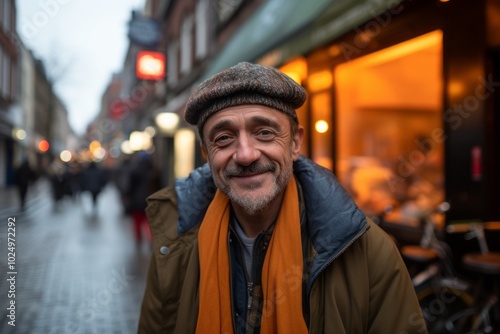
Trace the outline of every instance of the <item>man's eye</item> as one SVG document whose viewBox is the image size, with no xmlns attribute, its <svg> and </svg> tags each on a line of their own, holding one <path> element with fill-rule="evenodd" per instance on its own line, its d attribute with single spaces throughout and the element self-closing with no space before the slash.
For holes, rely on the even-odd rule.
<svg viewBox="0 0 500 334">
<path fill-rule="evenodd" d="M 263 130 L 258 131 L 258 135 L 261 137 L 267 138 L 270 137 L 274 136 L 274 132 L 266 129 L 261 129 Z"/>
<path fill-rule="evenodd" d="M 215 143 L 219 144 L 223 144 L 229 141 L 230 140 L 230 136 L 226 135 L 223 135 L 216 137 L 214 141 Z"/>
</svg>

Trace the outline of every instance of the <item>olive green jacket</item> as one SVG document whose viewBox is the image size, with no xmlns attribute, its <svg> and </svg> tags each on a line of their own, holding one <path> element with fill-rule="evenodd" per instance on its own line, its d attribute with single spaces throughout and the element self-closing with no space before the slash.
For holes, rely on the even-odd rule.
<svg viewBox="0 0 500 334">
<path fill-rule="evenodd" d="M 346 198 L 343 189 L 335 188 L 326 195 L 326 189 L 321 189 L 330 176 L 316 166 L 310 167 L 311 162 L 302 159 L 294 169 L 305 173 L 306 177 L 298 178 L 302 185 L 311 181 L 314 187 L 304 189 L 305 198 L 312 197 L 319 206 L 310 210 L 337 211 L 341 208 L 350 207 L 336 215 L 336 219 L 322 224 L 308 216 L 308 224 L 322 225 L 309 231 L 314 258 L 306 278 L 310 315 L 306 320 L 310 333 L 378 333 L 383 334 L 402 333 L 427 333 L 425 325 L 412 284 L 398 250 L 386 233 L 370 220 L 360 216 L 360 210 Z M 191 218 L 200 219 L 190 212 L 191 208 L 203 207 L 210 198 L 189 202 L 189 209 L 179 202 L 179 194 L 187 190 L 177 184 L 177 188 L 165 188 L 150 197 L 147 211 L 153 238 L 153 251 L 139 324 L 139 333 L 195 333 L 198 313 L 199 263 L 197 239 L 199 224 L 186 224 L 178 213 L 179 205 Z M 342 198 L 323 206 L 317 197 L 338 197 L 339 191 Z M 322 220 L 332 213 L 316 211 Z M 212 188 L 204 188 L 204 192 L 210 192 Z"/>
</svg>

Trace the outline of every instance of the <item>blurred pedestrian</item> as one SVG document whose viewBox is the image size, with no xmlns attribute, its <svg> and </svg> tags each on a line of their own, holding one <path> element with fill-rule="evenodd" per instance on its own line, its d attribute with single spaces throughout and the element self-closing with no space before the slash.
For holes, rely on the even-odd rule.
<svg viewBox="0 0 500 334">
<path fill-rule="evenodd" d="M 81 185 L 80 181 L 82 169 L 82 167 L 81 163 L 77 161 L 73 161 L 70 165 L 71 187 L 72 200 L 79 200 L 80 197 L 79 197 L 81 189 Z"/>
<path fill-rule="evenodd" d="M 151 243 L 151 235 L 145 211 L 147 205 L 146 198 L 160 188 L 159 178 L 159 174 L 152 162 L 149 154 L 142 151 L 138 153 L 129 173 L 129 182 L 128 182 L 125 201 L 126 209 L 131 215 L 133 223 L 133 229 L 135 240 L 137 245 L 140 245 L 145 237 L 148 242 Z"/>
<path fill-rule="evenodd" d="M 56 159 L 52 162 L 48 171 L 48 174 L 52 190 L 54 210 L 57 210 L 60 202 L 66 196 L 72 197 L 71 177 L 71 173 L 70 166 L 66 163 Z"/>
<path fill-rule="evenodd" d="M 80 192 L 89 192 L 92 197 L 92 202 L 94 210 L 97 208 L 98 197 L 106 183 L 105 171 L 97 166 L 96 162 L 93 161 L 88 164 L 88 166 L 81 171 L 80 178 Z"/>
<path fill-rule="evenodd" d="M 14 183 L 18 190 L 18 194 L 20 202 L 20 209 L 24 211 L 29 186 L 35 179 L 35 172 L 31 167 L 27 159 L 23 159 L 21 163 L 14 171 Z"/>
<path fill-rule="evenodd" d="M 120 194 L 121 203 L 123 208 L 123 213 L 126 215 L 130 215 L 130 210 L 128 197 L 127 193 L 129 189 L 130 177 L 130 173 L 132 166 L 132 158 L 126 157 L 121 163 L 115 170 L 113 174 L 113 180 Z"/>
</svg>

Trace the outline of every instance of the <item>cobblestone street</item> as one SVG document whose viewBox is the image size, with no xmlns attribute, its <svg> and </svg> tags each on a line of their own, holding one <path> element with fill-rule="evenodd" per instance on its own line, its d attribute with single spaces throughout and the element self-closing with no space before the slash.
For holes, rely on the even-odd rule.
<svg viewBox="0 0 500 334">
<path fill-rule="evenodd" d="M 144 244 L 137 248 L 133 238 L 130 218 L 122 213 L 118 192 L 112 185 L 108 185 L 100 195 L 97 210 L 93 212 L 89 195 L 83 194 L 77 199 L 65 198 L 58 206 L 53 205 L 48 184 L 40 181 L 28 199 L 27 209 L 23 212 L 17 212 L 13 195 L 3 194 L 0 211 L 2 221 L 0 233 L 0 257 L 1 261 L 0 304 L 1 310 L 0 333 L 135 333 L 149 260 L 150 247 Z M 12 271 L 8 265 L 8 247 L 7 238 L 9 221 L 13 223 L 15 218 L 15 267 Z M 14 300 L 15 304 L 15 323 L 9 315 L 14 312 L 8 309 Z M 15 296 L 11 293 L 14 286 Z"/>
</svg>

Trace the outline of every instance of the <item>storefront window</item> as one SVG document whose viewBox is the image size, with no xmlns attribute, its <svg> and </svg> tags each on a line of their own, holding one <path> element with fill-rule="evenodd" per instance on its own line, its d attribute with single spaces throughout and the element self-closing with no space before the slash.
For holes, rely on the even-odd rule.
<svg viewBox="0 0 500 334">
<path fill-rule="evenodd" d="M 332 117 L 332 109 L 331 92 L 333 81 L 333 76 L 331 70 L 327 69 L 323 69 L 310 74 L 307 81 L 310 94 L 311 122 L 309 126 L 311 130 L 311 150 L 310 155 L 312 160 L 326 168 L 332 170 L 333 168 L 333 162 L 332 158 L 333 153 L 332 146 L 333 141 L 332 128 L 330 124 Z"/>
<path fill-rule="evenodd" d="M 308 75 L 307 63 L 304 57 L 300 57 L 290 61 L 278 69 L 290 77 L 299 84 L 302 85 L 304 80 L 306 79 Z M 304 128 L 309 129 L 309 121 L 307 111 L 307 101 L 303 106 L 296 110 L 299 122 Z M 304 139 L 302 144 L 300 153 L 306 156 L 309 156 L 309 152 L 308 150 L 309 144 L 308 137 L 304 135 Z"/>
<path fill-rule="evenodd" d="M 316 162 L 326 168 L 332 170 L 333 166 L 333 162 L 331 158 L 332 154 L 332 147 L 333 139 L 331 127 L 329 123 L 331 118 L 331 95 L 329 91 L 319 93 L 311 94 L 311 109 L 313 110 L 311 122 L 311 128 L 312 132 L 311 135 L 312 147 L 311 158 Z"/>
<path fill-rule="evenodd" d="M 444 200 L 443 144 L 442 109 L 443 76 L 442 71 L 442 31 L 435 31 L 422 36 L 354 60 L 336 67 L 334 71 L 336 102 L 336 172 L 340 181 L 352 195 L 361 209 L 368 215 L 379 215 L 388 204 L 395 208 L 390 219 L 413 225 L 422 217 Z"/>
</svg>

